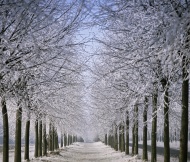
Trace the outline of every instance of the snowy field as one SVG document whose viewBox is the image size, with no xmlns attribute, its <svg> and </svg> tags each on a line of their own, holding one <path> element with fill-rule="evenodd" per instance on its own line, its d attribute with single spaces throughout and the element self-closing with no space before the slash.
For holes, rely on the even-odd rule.
<svg viewBox="0 0 190 162">
<path fill-rule="evenodd" d="M 57 154 L 51 154 L 47 157 L 44 157 L 35 159 L 34 156 L 34 147 L 30 147 L 30 160 L 33 162 L 82 162 L 142 162 L 141 158 L 142 150 L 143 149 L 139 149 L 139 155 L 134 157 L 124 155 L 126 154 L 118 151 L 118 152 L 108 146 L 106 146 L 102 143 L 101 142 L 98 142 L 94 143 L 74 143 L 74 144 L 67 147 L 59 150 L 60 152 Z M 10 149 L 10 162 L 14 162 L 14 151 Z M 163 162 L 163 156 L 158 155 L 157 158 L 158 158 L 157 162 Z M 179 159 L 171 158 L 171 162 L 177 162 L 178 160 Z M 0 153 L 0 159 L 2 159 L 2 153 Z M 23 154 L 22 158 L 24 155 L 24 147 L 23 150 Z M 150 158 L 150 152 L 149 154 L 149 160 Z"/>
</svg>

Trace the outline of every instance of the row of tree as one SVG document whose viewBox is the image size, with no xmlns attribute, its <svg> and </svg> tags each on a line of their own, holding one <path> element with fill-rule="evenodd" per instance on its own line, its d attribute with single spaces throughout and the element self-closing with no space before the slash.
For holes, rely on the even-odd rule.
<svg viewBox="0 0 190 162">
<path fill-rule="evenodd" d="M 94 78 L 91 89 L 92 108 L 91 112 L 93 116 L 92 123 L 97 127 L 102 140 L 104 139 L 113 147 L 117 150 L 117 143 L 120 143 L 119 148 L 122 151 L 126 150 L 126 154 L 129 154 L 129 139 L 133 140 L 132 154 L 138 154 L 138 140 L 141 133 L 143 137 L 143 159 L 148 161 L 147 150 L 147 136 L 151 131 L 151 162 L 157 161 L 156 152 L 156 142 L 158 137 L 163 139 L 164 143 L 164 162 L 170 162 L 170 141 L 175 139 L 180 141 L 180 148 L 179 161 L 183 162 L 187 161 L 188 150 L 189 110 L 189 74 L 190 68 L 189 64 L 190 60 L 190 44 L 189 40 L 190 36 L 190 24 L 189 20 L 190 12 L 190 5 L 189 1 L 172 0 L 168 1 L 163 0 L 133 1 L 105 1 L 103 0 L 98 2 L 98 8 L 94 13 L 96 21 L 103 33 L 95 39 L 101 44 L 94 57 L 97 62 L 92 69 Z M 109 134 L 105 139 L 104 134 Z M 120 137 L 118 142 L 117 136 Z"/>
<path fill-rule="evenodd" d="M 15 139 L 15 162 L 21 162 L 22 127 L 22 123 L 26 121 L 25 136 L 25 159 L 29 159 L 29 144 L 30 134 L 35 135 L 35 157 L 42 156 L 42 140 L 43 142 L 43 155 L 47 154 L 46 136 L 49 130 L 49 150 L 52 151 L 58 147 L 58 134 L 62 132 L 72 134 L 82 133 L 79 122 L 85 122 L 83 112 L 81 109 L 82 105 L 81 92 L 83 86 L 81 74 L 83 70 L 83 63 L 79 55 L 80 51 L 76 52 L 76 50 L 82 42 L 77 42 L 76 34 L 86 16 L 85 1 L 81 0 L 62 1 L 56 0 L 4 0 L 0 2 L 0 92 L 3 124 L 3 162 L 9 162 L 9 142 L 10 133 L 11 131 Z M 31 125 L 35 127 L 35 131 L 30 132 Z M 13 123 L 13 116 L 16 111 L 16 117 Z M 47 123 L 47 132 L 46 130 Z"/>
</svg>

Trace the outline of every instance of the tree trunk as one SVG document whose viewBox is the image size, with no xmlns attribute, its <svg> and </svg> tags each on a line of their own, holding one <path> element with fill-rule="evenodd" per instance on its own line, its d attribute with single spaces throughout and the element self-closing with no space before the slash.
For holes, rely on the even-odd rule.
<svg viewBox="0 0 190 162">
<path fill-rule="evenodd" d="M 118 138 L 117 127 L 116 125 L 115 130 L 114 143 L 114 147 L 117 152 L 118 150 Z"/>
<path fill-rule="evenodd" d="M 72 135 L 70 135 L 70 146 L 72 143 Z"/>
<path fill-rule="evenodd" d="M 43 126 L 43 156 L 47 156 L 47 145 L 46 132 L 46 124 L 44 121 Z"/>
<path fill-rule="evenodd" d="M 64 147 L 68 146 L 67 145 L 67 137 L 65 133 L 64 134 Z"/>
<path fill-rule="evenodd" d="M 153 118 L 152 121 L 152 129 L 151 144 L 151 162 L 156 162 L 157 160 L 157 154 L 156 156 L 157 152 L 156 139 L 157 134 L 156 136 L 157 130 L 157 96 L 158 92 L 157 87 L 155 87 L 155 91 L 153 92 L 152 103 L 153 101 L 152 110 L 153 113 L 152 118 Z"/>
<path fill-rule="evenodd" d="M 122 127 L 121 138 L 121 144 L 122 142 L 121 148 L 121 152 L 125 152 L 125 138 L 124 129 L 124 125 L 120 126 Z"/>
<path fill-rule="evenodd" d="M 108 136 L 108 140 L 107 145 L 111 146 L 110 145 L 110 133 Z"/>
<path fill-rule="evenodd" d="M 136 104 L 135 109 L 135 145 L 134 154 L 137 155 L 138 153 L 138 107 Z"/>
<path fill-rule="evenodd" d="M 49 126 L 49 151 L 52 151 L 52 125 L 50 121 Z"/>
<path fill-rule="evenodd" d="M 147 161 L 148 160 L 147 145 L 147 118 L 148 104 L 148 99 L 149 98 L 145 97 L 145 105 L 143 115 L 143 125 L 144 123 L 143 128 L 143 155 L 142 159 Z"/>
<path fill-rule="evenodd" d="M 68 147 L 70 144 L 70 136 L 69 133 L 67 139 L 68 139 L 67 142 Z"/>
<path fill-rule="evenodd" d="M 54 151 L 55 147 L 54 143 L 55 139 L 55 135 L 54 131 L 55 131 L 54 125 L 52 125 L 52 133 L 51 131 L 52 137 L 52 151 Z"/>
<path fill-rule="evenodd" d="M 120 123 L 119 128 L 119 151 L 123 150 L 122 149 L 122 127 Z"/>
<path fill-rule="evenodd" d="M 29 119 L 26 123 L 25 134 L 25 153 L 24 158 L 25 160 L 29 160 L 29 142 L 30 128 L 30 121 Z"/>
<path fill-rule="evenodd" d="M 39 134 L 38 141 L 38 157 L 41 157 L 42 155 L 42 121 L 40 118 L 39 123 L 39 131 L 38 136 Z"/>
<path fill-rule="evenodd" d="M 59 139 L 57 131 L 56 132 L 56 138 L 57 136 L 56 140 L 57 142 L 56 141 L 57 145 L 57 149 L 59 149 Z"/>
<path fill-rule="evenodd" d="M 63 134 L 61 132 L 61 147 L 63 147 Z"/>
<path fill-rule="evenodd" d="M 5 97 L 2 97 L 1 104 L 2 108 L 3 124 L 3 162 L 9 162 L 9 131 L 8 116 L 6 104 Z"/>
<path fill-rule="evenodd" d="M 180 149 L 179 158 L 179 162 L 185 162 L 187 161 L 188 139 L 188 112 L 189 114 L 188 110 L 189 92 L 189 79 L 187 78 L 189 74 L 188 73 L 187 69 L 188 65 L 188 60 L 186 56 L 183 56 L 182 62 L 183 74 L 182 94 L 182 108 L 181 123 L 180 140 Z"/>
<path fill-rule="evenodd" d="M 105 145 L 107 145 L 107 134 L 105 134 Z"/>
<path fill-rule="evenodd" d="M 57 129 L 55 129 L 54 132 L 54 147 L 56 151 L 58 149 L 57 145 L 58 147 L 58 143 L 57 138 L 58 138 L 57 133 Z"/>
<path fill-rule="evenodd" d="M 165 93 L 164 91 L 164 162 L 170 162 L 170 148 L 169 144 L 170 140 L 169 133 L 169 106 L 168 91 L 168 83 L 167 79 L 162 79 L 162 85 L 164 89 Z"/>
<path fill-rule="evenodd" d="M 126 155 L 129 155 L 129 113 L 130 112 L 126 111 L 126 146 L 125 151 Z"/>
<path fill-rule="evenodd" d="M 132 155 L 134 155 L 135 143 L 135 120 L 133 118 L 133 122 L 132 135 Z"/>
<path fill-rule="evenodd" d="M 15 137 L 15 151 L 14 158 L 14 162 L 21 162 L 21 135 L 22 119 L 22 109 L 19 105 L 19 109 L 17 109 L 16 114 L 16 122 Z"/>
<path fill-rule="evenodd" d="M 35 148 L 34 157 L 37 158 L 38 156 L 38 119 L 36 119 L 35 124 Z"/>
</svg>

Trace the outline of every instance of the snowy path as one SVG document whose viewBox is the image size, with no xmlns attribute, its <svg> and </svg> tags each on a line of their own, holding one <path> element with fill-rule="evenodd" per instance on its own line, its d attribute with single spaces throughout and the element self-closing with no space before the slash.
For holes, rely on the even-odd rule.
<svg viewBox="0 0 190 162">
<path fill-rule="evenodd" d="M 127 156 L 123 153 L 116 151 L 100 142 L 95 142 L 97 143 L 75 143 L 65 148 L 59 149 L 60 153 L 56 155 L 51 154 L 51 157 L 34 158 L 34 146 L 30 146 L 30 158 L 31 162 L 144 162 L 140 159 L 142 154 L 142 149 L 139 148 L 139 152 L 138 159 L 136 155 L 135 157 Z M 9 154 L 10 156 L 10 162 L 14 161 L 14 150 L 10 150 Z M 162 162 L 164 161 L 163 156 L 159 155 L 157 157 L 157 162 Z M 171 157 L 171 162 L 177 162 L 180 161 L 176 158 Z M 24 148 L 22 148 L 22 160 L 24 157 Z M 149 161 L 147 162 L 150 162 L 150 152 L 148 152 Z M 0 153 L 0 162 L 2 159 L 2 153 Z M 131 146 L 130 148 L 130 153 L 131 151 Z M 25 162 L 27 161 L 21 160 Z M 190 160 L 187 161 L 190 162 Z"/>
<path fill-rule="evenodd" d="M 76 143 L 66 148 L 61 150 L 60 155 L 53 156 L 49 157 L 44 157 L 37 160 L 32 160 L 33 162 L 46 161 L 46 160 L 49 162 L 134 162 L 132 161 L 136 162 L 136 157 L 127 156 L 126 157 L 124 153 L 117 152 L 108 146 L 106 146 L 102 143 L 101 142 L 98 142 L 94 143 Z"/>
</svg>

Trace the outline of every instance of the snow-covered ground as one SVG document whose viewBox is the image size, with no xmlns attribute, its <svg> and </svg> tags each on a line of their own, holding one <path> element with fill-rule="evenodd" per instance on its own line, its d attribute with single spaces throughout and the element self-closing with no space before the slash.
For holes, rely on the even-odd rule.
<svg viewBox="0 0 190 162">
<path fill-rule="evenodd" d="M 178 150 L 179 150 L 180 144 L 180 142 L 178 141 L 175 142 L 175 141 L 171 142 L 170 143 L 170 148 L 172 148 Z M 160 147 L 164 147 L 164 143 L 162 142 L 157 142 L 157 146 Z M 190 142 L 188 142 L 188 152 L 190 152 Z M 151 141 L 149 139 L 147 142 L 148 145 L 151 145 Z M 139 144 L 142 144 L 144 142 L 140 141 L 139 140 Z"/>
<path fill-rule="evenodd" d="M 31 162 L 80 162 L 142 162 L 141 157 L 142 153 L 142 149 L 139 149 L 139 155 L 134 157 L 124 155 L 126 154 L 118 151 L 116 151 L 108 146 L 107 146 L 100 142 L 95 142 L 97 143 L 74 143 L 74 144 L 67 147 L 59 150 L 59 154 L 52 154 L 51 153 L 49 157 L 44 157 L 35 159 L 34 156 L 34 147 L 30 147 L 30 158 Z M 10 162 L 14 162 L 14 150 L 10 150 Z M 163 162 L 163 156 L 159 155 L 157 157 L 157 161 L 159 162 Z M 171 162 L 177 162 L 178 160 L 179 159 L 173 158 L 171 158 Z M 0 153 L 0 162 L 2 158 L 2 153 Z M 148 155 L 150 160 L 150 152 Z M 24 152 L 23 151 L 23 156 L 24 156 Z M 24 151 L 23 148 L 21 149 Z"/>
</svg>

